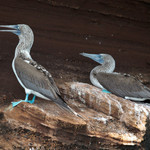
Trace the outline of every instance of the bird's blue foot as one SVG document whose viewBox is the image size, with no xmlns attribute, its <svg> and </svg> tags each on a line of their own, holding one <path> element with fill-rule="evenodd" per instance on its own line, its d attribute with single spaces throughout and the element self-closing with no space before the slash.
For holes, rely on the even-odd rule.
<svg viewBox="0 0 150 150">
<path fill-rule="evenodd" d="M 32 100 L 28 100 L 28 103 L 33 104 L 35 102 Z"/>
<path fill-rule="evenodd" d="M 28 100 L 29 94 L 26 94 L 26 96 L 25 100 L 21 100 L 17 102 L 12 102 L 12 106 L 14 107 L 21 103 L 22 102 L 27 102 L 31 104 L 33 104 L 35 100 L 35 97 L 37 96 L 34 95 L 32 100 Z"/>
<path fill-rule="evenodd" d="M 24 100 L 21 100 L 17 102 L 11 102 L 13 107 L 14 107 L 21 103 L 22 102 L 24 102 Z"/>
<path fill-rule="evenodd" d="M 112 93 L 106 90 L 106 89 L 102 89 L 102 92 L 107 93 Z"/>
<path fill-rule="evenodd" d="M 31 104 L 33 104 L 35 100 L 35 97 L 37 96 L 34 95 L 32 100 L 30 100 L 26 101 Z"/>
</svg>

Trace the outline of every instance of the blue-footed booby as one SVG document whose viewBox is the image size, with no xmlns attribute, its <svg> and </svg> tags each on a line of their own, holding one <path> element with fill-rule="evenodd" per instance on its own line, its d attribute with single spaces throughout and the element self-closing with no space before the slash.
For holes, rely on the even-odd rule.
<svg viewBox="0 0 150 150">
<path fill-rule="evenodd" d="M 144 85 L 139 81 L 135 78 L 127 74 L 123 74 L 114 72 L 115 66 L 115 61 L 113 57 L 111 55 L 107 54 L 96 54 L 80 53 L 81 55 L 89 58 L 95 61 L 101 65 L 95 67 L 90 73 L 90 81 L 91 81 L 93 85 L 102 89 L 102 91 L 106 92 L 110 93 L 109 92 L 113 94 L 123 98 L 132 100 L 137 101 L 143 101 L 147 99 L 150 99 L 150 89 Z"/>
<path fill-rule="evenodd" d="M 78 114 L 68 106 L 66 102 L 61 98 L 59 90 L 56 85 L 51 75 L 44 67 L 33 60 L 30 54 L 30 51 L 34 41 L 34 35 L 31 28 L 27 25 L 23 24 L 20 24 L 16 25 L 0 25 L 0 27 L 7 28 L 9 28 L 9 30 L 0 30 L 2 32 L 11 32 L 15 34 L 19 37 L 19 42 L 15 50 L 15 53 L 14 58 L 12 62 L 12 67 L 15 75 L 17 79 L 20 84 L 25 90 L 26 95 L 25 100 L 21 100 L 18 102 L 12 102 L 13 107 L 17 106 L 19 103 L 23 102 L 34 103 L 35 97 L 36 96 L 48 100 L 52 100 L 61 107 L 62 107 L 78 116 Z M 28 98 L 30 94 L 34 95 L 32 100 L 28 100 Z"/>
</svg>

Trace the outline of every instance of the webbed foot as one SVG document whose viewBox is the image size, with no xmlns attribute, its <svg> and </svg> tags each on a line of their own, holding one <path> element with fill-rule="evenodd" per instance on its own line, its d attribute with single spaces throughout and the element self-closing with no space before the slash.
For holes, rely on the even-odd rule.
<svg viewBox="0 0 150 150">
<path fill-rule="evenodd" d="M 21 100 L 17 102 L 11 102 L 13 107 L 14 107 L 21 103 L 22 102 L 24 102 L 24 100 Z"/>
<path fill-rule="evenodd" d="M 35 97 L 37 96 L 34 95 L 32 100 L 30 100 L 26 101 L 31 104 L 33 104 L 35 100 Z"/>
<path fill-rule="evenodd" d="M 102 88 L 102 92 L 107 93 L 112 93 L 108 91 L 109 90 L 103 89 Z"/>
<path fill-rule="evenodd" d="M 17 102 L 12 102 L 12 107 L 14 107 L 21 103 L 22 102 L 27 102 L 31 104 L 33 104 L 35 100 L 35 97 L 37 96 L 34 95 L 32 100 L 28 100 L 29 94 L 26 94 L 26 96 L 25 100 L 21 100 Z"/>
</svg>

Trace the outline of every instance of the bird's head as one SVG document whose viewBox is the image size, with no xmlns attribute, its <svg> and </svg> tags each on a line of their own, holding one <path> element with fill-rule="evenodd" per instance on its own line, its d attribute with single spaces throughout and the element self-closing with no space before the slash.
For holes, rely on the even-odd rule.
<svg viewBox="0 0 150 150">
<path fill-rule="evenodd" d="M 101 72 L 103 71 L 104 72 L 113 72 L 115 68 L 115 61 L 111 55 L 107 54 L 92 54 L 84 53 L 80 53 L 80 55 L 87 57 L 97 62 L 103 66 L 100 66 L 104 68 L 98 68 L 102 71 Z"/>
<path fill-rule="evenodd" d="M 105 63 L 104 62 L 104 58 L 105 58 L 104 54 L 91 54 L 85 53 L 81 53 L 79 54 L 85 57 L 87 57 L 101 64 Z"/>
<path fill-rule="evenodd" d="M 23 43 L 22 46 L 23 49 L 27 49 L 29 50 L 32 46 L 34 40 L 34 36 L 32 30 L 28 25 L 22 24 L 18 24 L 16 25 L 0 25 L 0 27 L 4 28 L 8 28 L 9 29 L 4 29 L 0 30 L 0 32 L 11 32 L 15 34 L 19 37 L 20 41 L 20 44 Z"/>
<path fill-rule="evenodd" d="M 10 28 L 7 30 L 8 29 L 2 30 L 0 30 L 2 32 L 11 32 L 19 36 L 26 37 L 26 35 L 30 35 L 33 34 L 32 30 L 28 25 L 22 24 L 18 24 L 16 25 L 0 25 L 0 27 L 6 28 Z"/>
</svg>

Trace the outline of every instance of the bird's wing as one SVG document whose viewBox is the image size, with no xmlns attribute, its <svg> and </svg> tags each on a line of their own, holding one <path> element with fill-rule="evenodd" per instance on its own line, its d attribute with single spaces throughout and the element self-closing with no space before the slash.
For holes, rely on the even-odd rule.
<svg viewBox="0 0 150 150">
<path fill-rule="evenodd" d="M 39 65 L 36 61 L 32 60 L 30 60 L 30 65 L 34 66 L 36 69 L 42 72 L 46 75 L 49 80 L 51 84 L 51 85 L 57 94 L 60 95 L 60 92 L 56 85 L 56 84 L 53 78 L 52 79 L 52 74 L 51 76 L 50 72 L 47 71 L 43 66 Z"/>
<path fill-rule="evenodd" d="M 22 58 L 17 57 L 15 60 L 15 69 L 18 76 L 21 81 L 26 88 L 30 89 L 39 93 L 47 97 L 48 98 L 53 99 L 57 99 L 58 95 L 60 94 L 58 89 L 55 83 L 50 74 L 45 68 L 40 65 L 38 65 L 35 61 L 33 66 L 32 61 L 32 63 L 28 63 L 21 59 Z"/>
<path fill-rule="evenodd" d="M 50 73 L 49 72 L 50 75 L 48 77 L 51 84 L 53 88 L 56 92 L 59 96 L 60 94 L 60 92 L 56 85 L 56 84 Z"/>
<path fill-rule="evenodd" d="M 18 57 L 15 60 L 15 68 L 17 75 L 25 87 L 31 90 L 35 91 L 48 98 L 49 99 L 53 100 L 59 106 L 64 108 L 68 111 L 74 113 L 76 116 L 77 114 L 77 113 L 69 107 L 65 101 L 61 98 L 59 91 L 52 77 L 48 71 L 45 68 L 33 61 L 29 62 L 30 61 L 25 62 L 24 60 Z"/>
<path fill-rule="evenodd" d="M 103 87 L 112 93 L 118 96 L 123 97 L 127 97 L 144 98 L 150 98 L 150 89 L 145 86 L 140 82 L 131 76 L 122 74 L 114 73 L 103 73 L 102 72 L 95 74 L 95 75 L 97 79 Z"/>
</svg>

